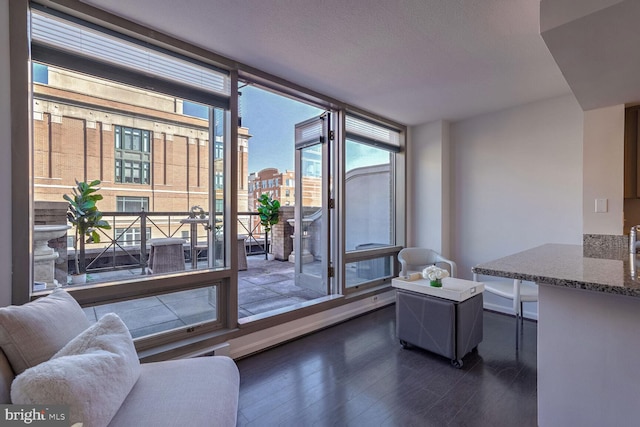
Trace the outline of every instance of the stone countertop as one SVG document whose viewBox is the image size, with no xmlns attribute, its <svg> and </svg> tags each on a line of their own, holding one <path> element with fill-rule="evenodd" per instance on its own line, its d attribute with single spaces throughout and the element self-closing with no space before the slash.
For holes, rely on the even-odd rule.
<svg viewBox="0 0 640 427">
<path fill-rule="evenodd" d="M 547 244 L 492 261 L 480 264 L 471 269 L 476 274 L 511 278 L 557 286 L 636 297 L 640 297 L 640 256 L 620 253 L 620 251 L 612 251 L 608 254 L 601 252 L 596 257 L 586 256 L 582 245 L 552 244 Z"/>
</svg>

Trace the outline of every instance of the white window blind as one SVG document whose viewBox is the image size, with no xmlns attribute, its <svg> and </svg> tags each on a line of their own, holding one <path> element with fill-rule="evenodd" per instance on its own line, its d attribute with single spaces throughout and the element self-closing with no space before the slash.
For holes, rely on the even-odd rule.
<svg viewBox="0 0 640 427">
<path fill-rule="evenodd" d="M 295 125 L 295 142 L 296 148 L 301 148 L 323 142 L 324 123 L 322 117 L 316 117 L 302 122 Z"/>
<path fill-rule="evenodd" d="M 138 72 L 159 77 L 212 93 L 225 96 L 230 96 L 230 80 L 228 75 L 223 72 L 193 63 L 139 44 L 54 16 L 45 14 L 33 9 L 31 17 L 31 28 L 32 42 L 76 55 L 79 55 Z"/>
<path fill-rule="evenodd" d="M 347 137 L 354 136 L 362 138 L 370 141 L 374 145 L 378 145 L 374 143 L 380 143 L 396 147 L 400 147 L 400 132 L 373 123 L 350 115 L 347 115 L 345 119 L 346 123 L 346 127 Z"/>
</svg>

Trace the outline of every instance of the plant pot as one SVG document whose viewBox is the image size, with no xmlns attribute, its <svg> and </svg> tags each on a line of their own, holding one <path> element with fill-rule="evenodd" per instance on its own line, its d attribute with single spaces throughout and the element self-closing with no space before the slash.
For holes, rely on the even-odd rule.
<svg viewBox="0 0 640 427">
<path fill-rule="evenodd" d="M 71 277 L 71 284 L 85 284 L 86 282 L 86 273 L 81 273 L 83 274 L 72 274 Z"/>
<path fill-rule="evenodd" d="M 271 253 L 267 253 L 267 260 L 271 260 L 269 261 L 275 260 L 275 254 Z"/>
</svg>

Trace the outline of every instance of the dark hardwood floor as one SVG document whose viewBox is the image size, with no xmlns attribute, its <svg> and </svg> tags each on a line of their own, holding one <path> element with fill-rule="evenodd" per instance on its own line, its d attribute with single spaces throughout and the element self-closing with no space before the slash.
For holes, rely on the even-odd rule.
<svg viewBox="0 0 640 427">
<path fill-rule="evenodd" d="M 537 426 L 536 322 L 525 321 L 520 350 L 515 350 L 515 321 L 513 317 L 484 311 L 484 338 L 477 352 L 466 355 L 462 369 L 453 368 L 448 359 L 416 348 L 402 349 L 395 335 L 395 304 L 264 352 L 238 361 L 241 378 L 238 426 L 519 426 Z"/>
</svg>

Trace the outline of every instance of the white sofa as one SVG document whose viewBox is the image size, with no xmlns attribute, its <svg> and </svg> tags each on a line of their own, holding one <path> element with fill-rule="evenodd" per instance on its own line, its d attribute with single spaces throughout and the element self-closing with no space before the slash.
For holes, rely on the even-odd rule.
<svg viewBox="0 0 640 427">
<path fill-rule="evenodd" d="M 84 313 L 69 294 L 60 290 L 29 304 L 0 308 L 0 391 L 0 403 L 43 404 L 71 404 L 72 414 L 77 400 L 88 407 L 82 409 L 91 416 L 71 422 L 85 422 L 83 427 L 100 426 L 236 426 L 239 386 L 239 372 L 233 360 L 227 357 L 215 356 L 139 364 L 130 335 L 119 318 L 114 315 L 106 315 L 104 325 L 84 323 Z M 65 366 L 69 366 L 69 371 L 60 377 L 47 378 L 43 387 L 42 378 L 48 364 L 56 364 L 50 371 L 55 373 Z M 28 388 L 32 379 L 36 393 L 25 403 L 25 392 L 16 388 Z M 115 371 L 109 373 L 109 367 L 99 366 L 94 376 L 93 366 L 104 362 L 113 364 Z M 70 402 L 64 400 L 60 390 L 80 390 L 69 396 Z M 60 401 L 37 401 L 42 389 L 50 386 L 54 389 L 39 399 Z M 96 421 L 90 418 L 105 407 L 104 415 Z M 72 376 L 85 377 L 74 385 Z M 19 402 L 12 401 L 12 395 L 18 398 Z M 87 383 L 96 382 L 92 389 Z M 63 329 L 60 334 L 52 328 Z M 34 327 L 34 318 L 40 325 Z M 82 355 L 75 355 L 79 348 Z M 91 394 L 95 389 L 97 396 Z"/>
</svg>

